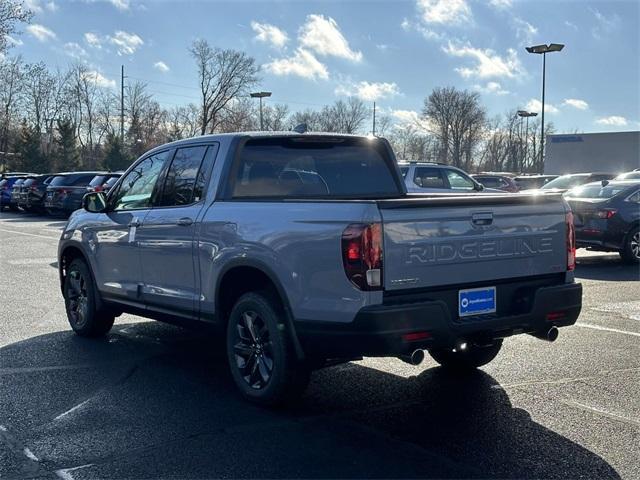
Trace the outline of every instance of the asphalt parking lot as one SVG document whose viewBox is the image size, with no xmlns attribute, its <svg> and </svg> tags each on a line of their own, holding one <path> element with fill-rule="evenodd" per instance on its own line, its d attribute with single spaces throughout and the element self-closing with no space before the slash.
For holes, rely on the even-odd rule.
<svg viewBox="0 0 640 480">
<path fill-rule="evenodd" d="M 245 403 L 237 396 L 218 344 L 207 335 L 123 315 L 105 340 L 89 340 L 76 337 L 68 328 L 57 280 L 56 244 L 64 222 L 35 215 L 0 213 L 0 478 L 207 478 L 211 477 L 416 478 L 640 478 L 640 270 L 620 263 L 619 256 L 579 252 L 577 274 L 584 287 L 584 308 L 577 326 L 561 330 L 559 339 L 553 345 L 526 335 L 508 339 L 496 361 L 474 374 L 457 378 L 445 373 L 429 359 L 416 368 L 395 359 L 368 359 L 316 372 L 300 405 L 285 411 L 268 411 Z"/>
</svg>

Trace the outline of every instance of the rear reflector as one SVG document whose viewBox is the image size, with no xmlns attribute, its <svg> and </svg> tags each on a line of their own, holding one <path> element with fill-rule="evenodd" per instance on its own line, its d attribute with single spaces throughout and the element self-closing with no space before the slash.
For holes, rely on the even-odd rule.
<svg viewBox="0 0 640 480">
<path fill-rule="evenodd" d="M 546 315 L 546 320 L 548 321 L 552 321 L 562 319 L 566 317 L 566 312 L 562 311 L 557 311 L 559 312 L 551 312 Z"/>
<path fill-rule="evenodd" d="M 414 333 L 410 333 L 402 335 L 402 339 L 409 342 L 412 341 L 424 340 L 430 338 L 431 338 L 431 334 L 428 332 L 412 332 Z"/>
</svg>

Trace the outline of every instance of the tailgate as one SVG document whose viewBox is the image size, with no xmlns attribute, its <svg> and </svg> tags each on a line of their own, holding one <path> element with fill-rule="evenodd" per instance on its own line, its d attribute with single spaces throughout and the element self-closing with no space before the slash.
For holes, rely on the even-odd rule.
<svg viewBox="0 0 640 480">
<path fill-rule="evenodd" d="M 386 290 L 395 290 L 493 281 L 503 279 L 555 273 L 566 271 L 567 255 L 564 205 L 559 195 L 530 196 L 509 194 L 491 197 L 477 196 L 445 197 L 382 201 L 378 202 L 383 222 L 384 238 L 384 286 Z"/>
</svg>

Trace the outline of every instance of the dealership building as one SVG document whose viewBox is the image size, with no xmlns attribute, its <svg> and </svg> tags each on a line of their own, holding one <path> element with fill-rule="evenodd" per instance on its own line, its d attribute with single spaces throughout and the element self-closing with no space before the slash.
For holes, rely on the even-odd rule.
<svg viewBox="0 0 640 480">
<path fill-rule="evenodd" d="M 546 136 L 544 174 L 557 174 L 591 172 L 602 172 L 619 173 L 640 168 L 640 131 L 630 131 L 628 132 L 590 133 L 578 134 L 555 134 Z"/>
</svg>

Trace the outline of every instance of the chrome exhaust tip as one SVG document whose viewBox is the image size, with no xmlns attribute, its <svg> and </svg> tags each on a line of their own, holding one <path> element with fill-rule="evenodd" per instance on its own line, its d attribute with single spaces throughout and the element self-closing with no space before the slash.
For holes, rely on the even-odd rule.
<svg viewBox="0 0 640 480">
<path fill-rule="evenodd" d="M 547 341 L 552 342 L 556 341 L 559 335 L 559 331 L 557 327 L 553 326 L 546 331 L 543 331 L 531 333 L 531 335 L 539 339 Z"/>
<path fill-rule="evenodd" d="M 412 354 L 398 356 L 398 358 L 404 362 L 415 366 L 420 364 L 424 361 L 425 355 L 423 350 L 418 349 L 411 353 Z"/>
</svg>

